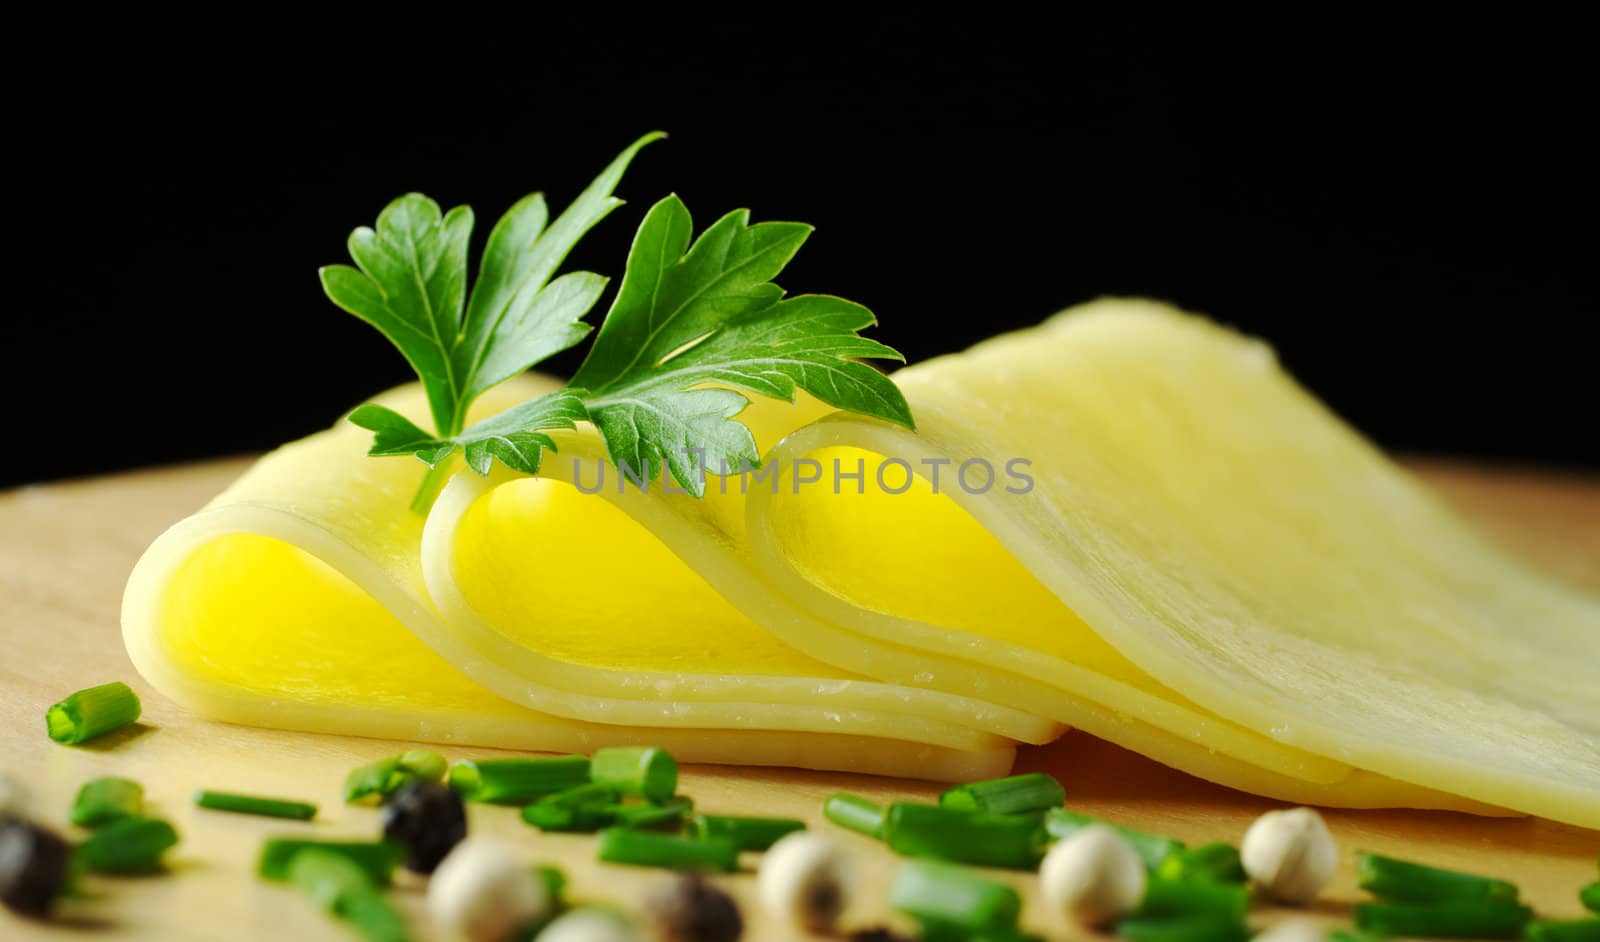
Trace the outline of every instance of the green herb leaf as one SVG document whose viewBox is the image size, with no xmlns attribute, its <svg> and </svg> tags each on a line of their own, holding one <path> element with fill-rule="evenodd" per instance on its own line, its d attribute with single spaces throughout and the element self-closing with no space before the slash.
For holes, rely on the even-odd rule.
<svg viewBox="0 0 1600 942">
<path fill-rule="evenodd" d="M 652 207 L 637 232 L 620 288 L 588 356 L 570 385 L 582 396 L 615 464 L 651 482 L 665 467 L 681 487 L 698 497 L 703 494 L 705 472 L 724 473 L 756 466 L 758 458 L 751 433 L 733 419 L 748 403 L 746 396 L 725 387 L 792 401 L 796 386 L 839 408 L 913 428 L 909 407 L 890 379 L 858 359 L 902 359 L 894 350 L 856 334 L 877 321 L 866 307 L 834 297 L 810 295 L 784 300 L 784 291 L 773 282 L 812 231 L 805 224 L 778 222 L 751 225 L 744 209 L 727 214 L 691 242 L 693 218 L 677 196 L 669 196 Z"/>
<path fill-rule="evenodd" d="M 482 392 L 583 339 L 590 329 L 581 321 L 603 292 L 606 279 L 584 271 L 551 278 L 574 244 L 622 201 L 610 195 L 638 150 L 662 135 L 650 134 L 638 140 L 613 161 L 555 221 L 546 226 L 548 209 L 538 193 L 519 201 L 492 229 L 473 294 L 467 299 L 467 246 L 474 220 L 470 208 L 460 206 L 443 214 L 437 203 L 417 193 L 392 201 L 372 228 L 357 228 L 348 245 L 357 267 L 334 265 L 320 270 L 324 291 L 334 303 L 377 328 L 402 352 L 423 383 L 436 430 L 431 435 L 391 410 L 370 404 L 355 410 L 350 420 L 377 433 L 371 455 L 411 454 L 434 466 L 460 446 L 473 469 L 486 474 L 494 457 L 530 474 L 538 468 L 540 450 L 554 445 L 539 429 L 568 428 L 584 414 L 569 396 L 464 428 L 468 407 Z"/>
</svg>

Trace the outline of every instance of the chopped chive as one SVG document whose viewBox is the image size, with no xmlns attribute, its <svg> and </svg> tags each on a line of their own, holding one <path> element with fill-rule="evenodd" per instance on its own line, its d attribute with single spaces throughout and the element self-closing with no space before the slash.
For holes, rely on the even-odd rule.
<svg viewBox="0 0 1600 942">
<path fill-rule="evenodd" d="M 403 849 L 397 844 L 390 842 L 327 841 L 293 838 L 275 838 L 264 843 L 258 862 L 258 874 L 266 879 L 281 881 L 289 878 L 289 869 L 295 855 L 302 851 L 314 849 L 345 857 L 361 868 L 376 886 L 388 886 L 403 855 Z"/>
<path fill-rule="evenodd" d="M 441 781 L 445 775 L 447 764 L 443 756 L 427 750 L 411 750 L 399 755 L 387 757 L 354 769 L 347 775 L 344 785 L 344 801 L 357 802 L 371 796 L 386 798 L 412 780 Z"/>
<path fill-rule="evenodd" d="M 536 865 L 533 869 L 535 877 L 544 887 L 546 891 L 546 898 L 553 902 L 552 909 L 560 909 L 563 896 L 568 881 L 564 871 L 553 865 Z"/>
<path fill-rule="evenodd" d="M 1332 929 L 1327 936 L 1327 942 L 1384 942 L 1386 937 L 1356 929 L 1348 928 Z"/>
<path fill-rule="evenodd" d="M 1528 923 L 1524 929 L 1523 937 L 1529 942 L 1600 942 L 1600 918 L 1586 918 L 1574 920 L 1536 920 Z"/>
<path fill-rule="evenodd" d="M 1580 891 L 1579 897 L 1584 906 L 1593 912 L 1600 913 L 1600 881 L 1586 886 Z"/>
<path fill-rule="evenodd" d="M 663 802 L 633 803 L 612 806 L 616 817 L 617 826 L 638 829 L 657 829 L 673 827 L 680 824 L 693 810 L 693 800 L 686 796 L 678 796 Z"/>
<path fill-rule="evenodd" d="M 366 871 L 346 857 L 313 847 L 295 853 L 290 862 L 288 880 L 301 888 L 323 909 L 350 922 L 367 942 L 404 942 L 409 936 L 399 916 L 382 897 Z"/>
<path fill-rule="evenodd" d="M 613 826 L 616 822 L 615 806 L 607 804 L 578 805 L 549 804 L 541 802 L 522 807 L 520 814 L 524 822 L 548 832 L 572 832 L 591 833 Z"/>
<path fill-rule="evenodd" d="M 678 772 L 675 760 L 665 751 L 651 747 L 611 747 L 595 751 L 590 764 L 590 778 L 593 782 L 613 787 L 624 795 L 643 798 L 654 801 L 664 801 L 674 796 L 677 788 Z"/>
<path fill-rule="evenodd" d="M 161 819 L 138 817 L 124 817 L 102 826 L 76 848 L 75 857 L 87 869 L 94 872 L 112 874 L 139 874 L 160 870 L 162 854 L 178 843 L 178 835 L 171 824 Z"/>
<path fill-rule="evenodd" d="M 1230 921 L 1242 924 L 1248 912 L 1250 899 L 1248 888 L 1240 884 L 1177 880 L 1154 877 L 1148 880 L 1144 897 L 1135 914 L 1136 918 L 1189 919 Z"/>
<path fill-rule="evenodd" d="M 1052 839 L 1061 839 L 1091 824 L 1106 824 L 1129 842 L 1149 870 L 1156 871 L 1167 858 L 1174 853 L 1185 849 L 1184 843 L 1175 839 L 1136 830 L 1062 808 L 1054 808 L 1047 812 L 1044 819 L 1044 827 Z"/>
<path fill-rule="evenodd" d="M 954 809 L 901 801 L 890 806 L 884 828 L 885 842 L 900 854 L 985 866 L 1027 869 L 1037 866 L 1045 843 L 1043 830 L 1028 818 Z"/>
<path fill-rule="evenodd" d="M 1519 935 L 1532 916 L 1532 909 L 1507 899 L 1457 899 L 1431 904 L 1400 904 L 1374 903 L 1360 904 L 1354 907 L 1355 923 L 1363 930 L 1383 935 L 1462 938 L 1513 938 Z"/>
<path fill-rule="evenodd" d="M 450 768 L 450 787 L 467 800 L 492 803 L 520 803 L 587 783 L 590 776 L 590 759 L 580 755 L 536 758 L 470 760 L 459 762 Z"/>
<path fill-rule="evenodd" d="M 900 868 L 892 887 L 889 904 L 923 924 L 927 937 L 965 938 L 969 936 L 1014 931 L 1021 909 L 1020 898 L 1015 890 L 1005 884 L 979 877 L 961 868 L 931 861 L 909 861 Z"/>
<path fill-rule="evenodd" d="M 1358 885 L 1381 900 L 1393 902 L 1422 903 L 1484 899 L 1517 900 L 1518 887 L 1507 881 L 1439 868 L 1368 853 L 1360 853 L 1357 858 Z"/>
<path fill-rule="evenodd" d="M 731 873 L 737 869 L 737 852 L 732 845 L 716 840 L 703 841 L 627 828 L 609 828 L 600 832 L 599 860 L 603 861 L 680 869 L 715 869 Z"/>
<path fill-rule="evenodd" d="M 832 823 L 868 836 L 881 839 L 883 837 L 886 811 L 882 806 L 868 799 L 848 793 L 838 793 L 827 799 L 823 808 L 824 816 Z"/>
<path fill-rule="evenodd" d="M 961 785 L 949 789 L 940 796 L 939 805 L 950 808 L 1004 814 L 1038 811 L 1061 807 L 1065 800 L 1065 792 L 1059 782 L 1048 774 L 1035 772 L 992 780 Z"/>
<path fill-rule="evenodd" d="M 300 820 L 309 820 L 316 815 L 317 809 L 315 805 L 302 802 L 203 790 L 197 790 L 193 795 L 193 802 L 199 807 L 214 810 L 270 817 Z"/>
<path fill-rule="evenodd" d="M 47 728 L 50 739 L 63 744 L 79 744 L 135 722 L 141 716 L 141 703 L 136 694 L 122 681 L 79 690 L 47 710 Z"/>
<path fill-rule="evenodd" d="M 598 783 L 586 783 L 539 798 L 539 804 L 573 807 L 585 805 L 612 805 L 618 803 L 621 796 L 617 790 L 611 786 Z"/>
<path fill-rule="evenodd" d="M 1242 922 L 1216 918 L 1199 917 L 1176 919 L 1138 917 L 1120 921 L 1116 926 L 1115 935 L 1136 942 L 1242 942 L 1250 936 L 1248 930 Z"/>
<path fill-rule="evenodd" d="M 144 793 L 141 785 L 128 779 L 117 777 L 102 777 L 88 782 L 82 786 L 77 795 L 70 815 L 71 824 L 89 828 L 96 828 L 122 818 L 142 815 L 144 805 Z"/>
<path fill-rule="evenodd" d="M 1221 842 L 1213 842 L 1169 854 L 1157 869 L 1155 874 L 1163 878 L 1179 880 L 1204 880 L 1227 883 L 1245 883 L 1248 879 L 1243 867 L 1239 850 L 1232 845 Z"/>
<path fill-rule="evenodd" d="M 692 834 L 700 839 L 718 839 L 726 841 L 741 851 L 765 851 L 785 835 L 807 828 L 803 821 L 787 818 L 765 817 L 745 817 L 706 815 L 696 815 L 692 821 Z"/>
</svg>

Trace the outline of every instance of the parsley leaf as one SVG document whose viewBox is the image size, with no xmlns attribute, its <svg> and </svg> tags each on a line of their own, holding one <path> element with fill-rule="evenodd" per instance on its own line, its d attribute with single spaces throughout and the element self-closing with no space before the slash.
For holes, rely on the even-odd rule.
<svg viewBox="0 0 1600 942">
<path fill-rule="evenodd" d="M 582 404 L 569 394 L 552 394 L 465 428 L 468 407 L 482 392 L 583 339 L 591 328 L 581 320 L 601 296 L 607 279 L 585 271 L 550 279 L 575 243 L 622 202 L 611 194 L 637 151 L 662 135 L 655 133 L 639 139 L 613 161 L 556 220 L 547 226 L 548 210 L 540 193 L 521 199 L 492 229 L 471 298 L 467 297 L 467 249 L 474 218 L 469 207 L 457 207 L 444 214 L 433 200 L 415 193 L 398 198 L 382 211 L 375 227 L 356 228 L 347 243 L 356 267 L 335 264 L 319 271 L 324 290 L 334 303 L 377 328 L 401 351 L 424 384 L 435 429 L 432 435 L 385 407 L 366 404 L 350 415 L 353 422 L 376 432 L 372 455 L 412 454 L 434 467 L 460 447 L 473 470 L 487 474 L 492 456 L 525 473 L 537 473 L 541 451 L 555 446 L 539 429 L 568 428 L 585 417 Z"/>
<path fill-rule="evenodd" d="M 750 431 L 732 419 L 749 403 L 736 389 L 792 401 L 796 386 L 836 407 L 913 428 L 909 407 L 893 381 L 858 359 L 903 359 L 895 350 L 856 334 L 877 321 L 864 306 L 830 296 L 806 295 L 784 300 L 784 291 L 772 281 L 791 260 L 812 230 L 802 223 L 771 222 L 751 225 L 745 209 L 728 213 L 692 241 L 692 218 L 679 197 L 669 196 L 652 207 L 637 232 L 618 293 L 586 359 L 569 387 L 582 397 L 614 463 L 653 481 L 664 465 L 681 487 L 698 497 L 704 493 L 704 473 L 755 467 L 759 459 Z"/>
</svg>

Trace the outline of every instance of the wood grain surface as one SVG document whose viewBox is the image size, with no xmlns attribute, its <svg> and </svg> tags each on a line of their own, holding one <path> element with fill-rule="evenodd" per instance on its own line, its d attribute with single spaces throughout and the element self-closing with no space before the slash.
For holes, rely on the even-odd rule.
<svg viewBox="0 0 1600 942">
<path fill-rule="evenodd" d="M 265 835 L 288 834 L 370 838 L 378 827 L 375 810 L 341 805 L 338 791 L 346 770 L 402 748 L 394 742 L 256 729 L 209 722 L 177 708 L 143 683 L 128 662 L 120 640 L 118 609 L 124 581 L 137 556 L 163 528 L 195 509 L 247 466 L 239 459 L 16 490 L 0 495 L 0 772 L 22 783 L 29 815 L 62 829 L 75 789 L 90 777 L 115 773 L 143 781 L 156 811 L 174 821 L 183 837 L 166 875 L 135 879 L 90 879 L 84 897 L 68 901 L 52 924 L 26 922 L 0 909 L 0 939 L 318 940 L 355 938 L 288 887 L 264 883 L 254 876 L 254 857 Z M 1577 889 L 1595 878 L 1600 833 L 1533 819 L 1486 819 L 1449 813 L 1329 811 L 1327 817 L 1346 854 L 1337 882 L 1309 912 L 1329 922 L 1347 921 L 1349 904 L 1360 899 L 1349 863 L 1351 850 L 1368 849 L 1510 878 L 1520 883 L 1528 900 L 1545 916 L 1578 916 Z M 1066 783 L 1070 804 L 1083 811 L 1192 841 L 1237 840 L 1254 817 L 1278 804 L 1199 781 L 1079 733 L 1053 744 L 1021 751 L 1018 770 L 1048 770 Z M 1516 551 L 1568 579 L 1600 590 L 1600 480 L 1434 463 L 1413 463 L 1442 493 Z M 706 812 L 790 814 L 837 835 L 858 853 L 861 902 L 849 918 L 854 927 L 888 919 L 884 898 L 899 861 L 875 842 L 835 828 L 820 819 L 821 800 L 837 790 L 851 790 L 884 800 L 934 798 L 939 788 L 911 781 L 795 771 L 695 766 L 684 771 L 682 789 Z M 671 878 L 660 871 L 596 864 L 591 836 L 544 835 L 521 824 L 512 808 L 473 806 L 473 832 L 495 833 L 535 861 L 556 862 L 568 870 L 576 898 L 635 906 Z M 73 690 L 115 679 L 127 680 L 145 700 L 144 719 L 136 727 L 81 748 L 57 746 L 45 737 L 43 717 L 48 705 Z M 280 795 L 319 802 L 319 819 L 302 824 L 195 810 L 188 798 L 197 787 Z M 754 858 L 747 857 L 743 874 L 716 878 L 744 904 L 748 940 L 782 940 L 802 937 L 764 917 L 754 903 Z M 1034 876 L 996 873 L 1024 891 L 1027 925 L 1055 940 L 1085 936 L 1047 920 L 1036 905 Z M 404 879 L 392 895 L 422 940 L 434 937 L 426 922 L 421 883 Z M 1260 927 L 1283 917 L 1284 911 L 1262 907 L 1252 920 Z"/>
</svg>

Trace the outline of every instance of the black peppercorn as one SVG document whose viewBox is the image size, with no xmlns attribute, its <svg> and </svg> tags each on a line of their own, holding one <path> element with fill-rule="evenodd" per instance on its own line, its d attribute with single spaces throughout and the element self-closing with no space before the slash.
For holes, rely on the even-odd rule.
<svg viewBox="0 0 1600 942">
<path fill-rule="evenodd" d="M 385 838 L 401 844 L 407 848 L 406 868 L 420 874 L 431 874 L 445 857 L 467 834 L 466 812 L 461 798 L 450 788 L 433 781 L 417 780 L 407 784 L 394 793 L 384 805 L 382 811 Z"/>
<path fill-rule="evenodd" d="M 68 883 L 71 846 L 56 834 L 18 818 L 0 816 L 0 902 L 20 914 L 37 917 L 48 916 L 51 905 Z"/>
<path fill-rule="evenodd" d="M 737 905 L 731 897 L 699 876 L 691 874 L 679 878 L 651 899 L 649 909 L 660 942 L 735 942 L 742 936 L 743 924 Z"/>
</svg>

